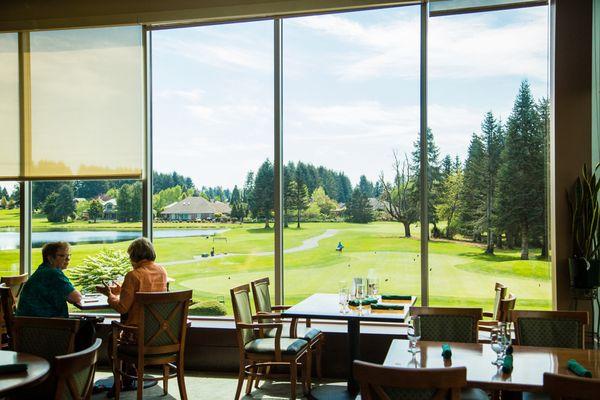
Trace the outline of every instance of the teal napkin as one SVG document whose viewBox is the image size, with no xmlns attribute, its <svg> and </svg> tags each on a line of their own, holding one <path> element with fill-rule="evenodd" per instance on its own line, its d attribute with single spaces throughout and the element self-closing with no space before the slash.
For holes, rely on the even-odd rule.
<svg viewBox="0 0 600 400">
<path fill-rule="evenodd" d="M 408 295 L 381 295 L 382 301 L 389 300 L 411 300 L 412 298 L 412 296 Z"/>
<path fill-rule="evenodd" d="M 450 345 L 446 344 L 443 344 L 442 347 L 442 356 L 444 359 L 448 359 L 452 357 L 452 351 Z"/>
<path fill-rule="evenodd" d="M 374 310 L 404 310 L 404 306 L 402 305 L 391 305 L 375 304 L 371 304 L 371 309 Z"/>
<path fill-rule="evenodd" d="M 368 305 L 375 304 L 377 303 L 377 299 L 373 298 L 367 298 L 362 300 L 362 304 L 363 306 Z M 357 300 L 352 300 L 347 303 L 351 306 L 356 307 L 360 306 L 359 305 L 359 301 Z"/>
<path fill-rule="evenodd" d="M 23 372 L 27 371 L 28 366 L 25 364 L 19 363 L 15 363 L 17 364 L 8 364 L 0 365 L 0 374 L 7 374 Z"/>
<path fill-rule="evenodd" d="M 567 365 L 568 369 L 577 375 L 581 377 L 585 377 L 590 378 L 592 377 L 592 373 L 580 364 L 575 360 L 571 359 L 567 361 Z"/>
<path fill-rule="evenodd" d="M 502 366 L 502 372 L 507 373 L 511 373 L 513 369 L 513 356 L 511 355 L 506 355 L 504 358 Z"/>
</svg>

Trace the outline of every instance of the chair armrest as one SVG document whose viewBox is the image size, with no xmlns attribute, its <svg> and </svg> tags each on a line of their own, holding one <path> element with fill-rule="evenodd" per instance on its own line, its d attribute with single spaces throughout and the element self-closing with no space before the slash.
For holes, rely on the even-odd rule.
<svg viewBox="0 0 600 400">
<path fill-rule="evenodd" d="M 286 310 L 292 307 L 293 306 L 285 305 L 274 305 L 270 307 L 272 308 L 270 309 L 275 310 Z"/>
<path fill-rule="evenodd" d="M 483 317 L 486 317 L 493 318 L 493 313 L 489 312 L 483 312 Z"/>
<path fill-rule="evenodd" d="M 478 321 L 478 326 L 483 327 L 481 326 L 489 327 L 493 327 L 498 326 L 499 321 L 491 320 L 493 321 Z"/>
<path fill-rule="evenodd" d="M 275 318 L 279 319 L 283 316 L 279 313 L 259 312 L 251 318 L 256 319 L 260 319 Z"/>
<path fill-rule="evenodd" d="M 242 323 L 236 323 L 237 328 L 246 329 L 259 329 L 261 338 L 264 336 L 263 331 L 265 329 L 276 329 L 275 344 L 275 361 L 281 361 L 281 337 L 283 324 L 279 323 L 254 323 L 250 324 Z"/>
<path fill-rule="evenodd" d="M 135 333 L 138 331 L 138 327 L 136 326 L 129 325 L 125 325 L 116 321 L 111 321 L 111 326 L 113 333 L 125 331 Z"/>
</svg>

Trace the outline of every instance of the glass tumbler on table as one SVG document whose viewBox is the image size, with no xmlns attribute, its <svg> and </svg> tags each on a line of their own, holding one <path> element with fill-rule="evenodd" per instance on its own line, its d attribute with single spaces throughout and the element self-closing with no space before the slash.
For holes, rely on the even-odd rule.
<svg viewBox="0 0 600 400">
<path fill-rule="evenodd" d="M 408 351 L 413 355 L 420 351 L 417 347 L 417 343 L 421 336 L 420 317 L 417 316 L 412 318 L 408 321 L 409 325 L 408 327 L 407 334 L 409 341 L 409 347 Z"/>
<path fill-rule="evenodd" d="M 358 300 L 359 305 L 358 310 L 359 314 L 362 314 L 363 310 L 362 303 L 366 296 L 366 285 L 364 280 L 362 280 L 356 284 L 356 300 Z"/>
<path fill-rule="evenodd" d="M 492 361 L 492 365 L 501 366 L 502 364 L 502 358 L 501 354 L 503 353 L 505 347 L 503 341 L 503 336 L 501 331 L 499 327 L 494 327 L 491 329 L 490 336 L 491 348 L 497 354 L 496 360 Z"/>
<path fill-rule="evenodd" d="M 349 294 L 348 287 L 341 283 L 340 281 L 340 285 L 338 293 L 339 297 L 340 313 L 346 313 L 348 312 L 348 308 Z"/>
</svg>

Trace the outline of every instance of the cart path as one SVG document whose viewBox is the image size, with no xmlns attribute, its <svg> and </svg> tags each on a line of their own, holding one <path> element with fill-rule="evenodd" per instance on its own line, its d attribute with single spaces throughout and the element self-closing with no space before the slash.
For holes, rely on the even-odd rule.
<svg viewBox="0 0 600 400">
<path fill-rule="evenodd" d="M 268 252 L 246 253 L 236 253 L 218 254 L 212 257 L 207 257 L 195 256 L 193 259 L 173 261 L 160 263 L 160 265 L 165 266 L 194 263 L 218 258 L 222 258 L 234 256 L 267 256 L 274 255 L 274 251 L 266 251 Z M 320 241 L 332 237 L 340 231 L 336 229 L 328 229 L 323 234 L 309 238 L 303 241 L 301 245 L 299 246 L 284 250 L 286 254 L 299 252 L 309 250 L 318 247 Z"/>
</svg>

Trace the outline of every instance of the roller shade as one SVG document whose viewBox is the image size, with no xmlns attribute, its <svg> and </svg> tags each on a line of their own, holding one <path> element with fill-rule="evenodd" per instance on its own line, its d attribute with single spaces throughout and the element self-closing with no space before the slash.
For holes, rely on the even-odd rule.
<svg viewBox="0 0 600 400">
<path fill-rule="evenodd" d="M 2 179 L 8 179 L 20 170 L 17 180 L 49 179 L 114 178 L 140 178 L 142 174 L 144 117 L 142 30 L 140 26 L 124 27 L 33 32 L 29 34 L 29 50 L 22 51 L 30 67 L 24 69 L 21 80 L 30 82 L 29 91 L 25 93 L 22 108 L 30 108 L 30 129 L 22 129 L 20 141 L 22 147 L 0 150 L 9 154 L 10 164 L 2 167 Z M 2 140 L 11 142 L 14 132 L 7 135 L 3 131 Z M 3 89 L 1 102 L 7 101 Z M 20 114 L 13 110 L 8 117 Z M 0 68 L 6 69 L 2 61 Z"/>
<path fill-rule="evenodd" d="M 20 126 L 19 121 L 19 73 L 18 50 L 18 34 L 0 34 L 0 177 L 15 177 L 19 176 L 20 156 L 19 133 Z"/>
<path fill-rule="evenodd" d="M 435 0 L 430 2 L 429 11 L 430 9 L 430 16 L 437 16 L 459 14 L 472 12 L 476 12 L 496 10 L 516 8 L 532 6 L 547 5 L 549 0 Z"/>
</svg>

